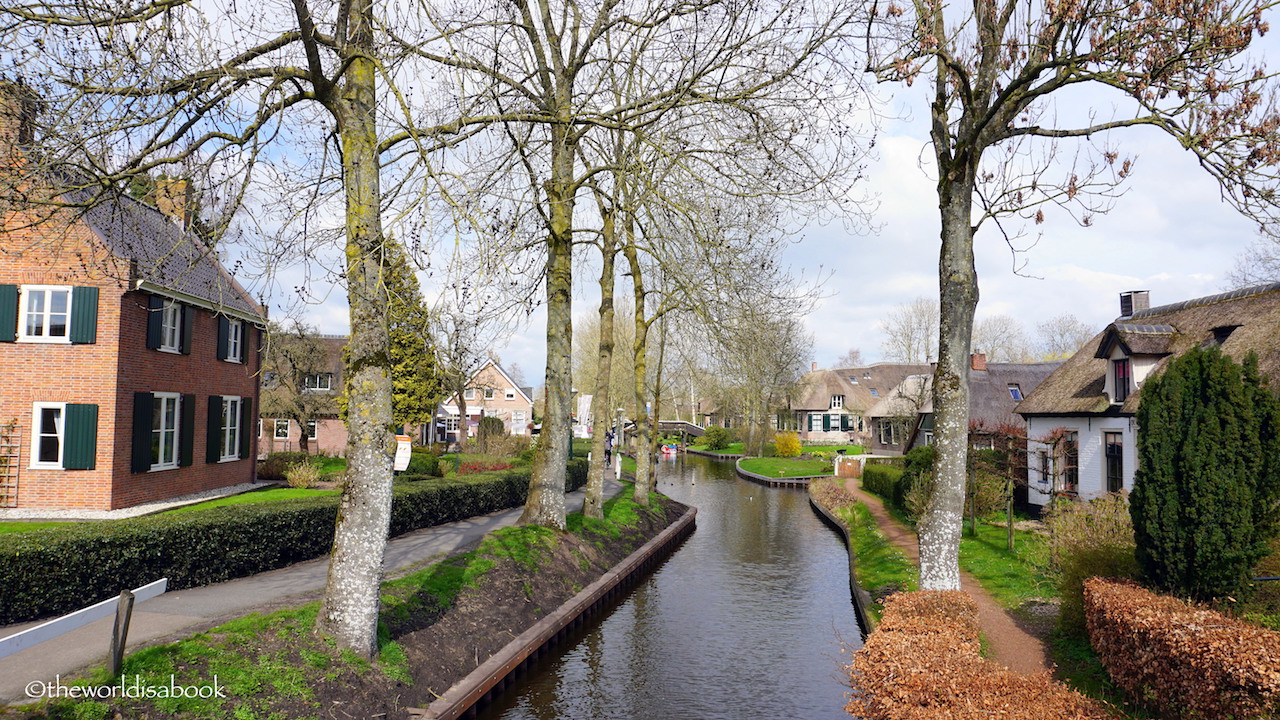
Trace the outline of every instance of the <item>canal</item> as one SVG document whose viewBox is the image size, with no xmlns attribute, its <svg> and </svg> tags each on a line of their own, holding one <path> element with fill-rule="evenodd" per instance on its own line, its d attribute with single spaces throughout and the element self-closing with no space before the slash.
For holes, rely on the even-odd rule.
<svg viewBox="0 0 1280 720">
<path fill-rule="evenodd" d="M 482 719 L 556 719 L 677 720 L 685 718 L 740 720 L 759 718 L 849 719 L 842 709 L 848 688 L 845 666 L 861 642 L 849 592 L 847 555 L 842 538 L 814 513 L 803 490 L 764 487 L 736 478 L 732 463 L 691 456 L 661 460 L 656 481 L 662 493 L 698 508 L 696 532 L 649 578 L 639 584 L 597 624 L 570 638 L 479 714 Z"/>
</svg>

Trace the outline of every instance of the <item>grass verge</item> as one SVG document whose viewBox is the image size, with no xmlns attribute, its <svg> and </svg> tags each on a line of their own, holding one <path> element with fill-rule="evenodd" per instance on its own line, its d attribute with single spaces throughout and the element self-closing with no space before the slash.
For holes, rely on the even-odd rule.
<svg viewBox="0 0 1280 720">
<path fill-rule="evenodd" d="M 979 522 L 977 537 L 970 537 L 966 523 L 960 545 L 960 567 L 974 576 L 987 591 L 1005 608 L 1014 608 L 1026 601 L 1056 595 L 1056 588 L 1043 572 L 1047 562 L 1048 547 L 1047 538 L 1034 532 L 1014 530 L 1014 551 L 1007 550 L 1007 527 Z"/>
<path fill-rule="evenodd" d="M 751 458 L 742 460 L 738 465 L 742 470 L 769 477 L 802 477 L 824 475 L 830 475 L 832 471 L 832 464 L 826 461 L 814 459 L 786 458 L 774 458 Z"/>
</svg>

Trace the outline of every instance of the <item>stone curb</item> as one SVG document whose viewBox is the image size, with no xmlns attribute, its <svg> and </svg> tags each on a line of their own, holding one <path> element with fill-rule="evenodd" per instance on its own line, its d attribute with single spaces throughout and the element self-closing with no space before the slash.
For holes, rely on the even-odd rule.
<svg viewBox="0 0 1280 720">
<path fill-rule="evenodd" d="M 829 475 L 785 477 L 770 477 L 744 470 L 740 466 L 741 461 L 748 458 L 741 458 L 735 462 L 735 470 L 738 476 L 746 480 L 773 487 L 781 487 L 804 488 L 813 480 L 833 477 Z"/>
<path fill-rule="evenodd" d="M 865 610 L 873 603 L 870 594 L 858 584 L 856 573 L 856 559 L 852 547 L 850 533 L 843 523 L 811 495 L 809 499 L 811 505 L 820 516 L 843 536 L 845 542 L 849 560 L 849 584 L 856 617 L 864 639 L 874 631 L 876 624 L 874 618 Z"/>
<path fill-rule="evenodd" d="M 690 507 L 679 519 L 553 612 L 540 620 L 487 660 L 424 709 L 408 708 L 411 715 L 432 720 L 455 720 L 476 706 L 487 702 L 513 682 L 517 674 L 553 646 L 621 590 L 628 581 L 667 555 L 671 549 L 691 533 L 695 527 L 696 508 Z"/>
</svg>

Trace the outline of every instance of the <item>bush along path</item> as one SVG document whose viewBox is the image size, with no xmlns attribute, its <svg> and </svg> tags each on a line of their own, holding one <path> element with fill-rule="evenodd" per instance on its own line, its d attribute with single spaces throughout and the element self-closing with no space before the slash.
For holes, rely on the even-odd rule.
<svg viewBox="0 0 1280 720">
<path fill-rule="evenodd" d="M 978 608 L 978 625 L 989 646 L 989 658 L 1015 672 L 1023 674 L 1049 673 L 1052 669 L 1043 640 L 1031 634 L 1018 625 L 989 593 L 985 591 L 974 577 L 961 571 L 961 588 L 974 599 Z M 845 490 L 857 500 L 865 505 L 889 542 L 903 551 L 912 562 L 918 564 L 918 543 L 915 533 L 890 515 L 881 499 L 862 490 L 856 477 L 845 480 Z"/>
</svg>

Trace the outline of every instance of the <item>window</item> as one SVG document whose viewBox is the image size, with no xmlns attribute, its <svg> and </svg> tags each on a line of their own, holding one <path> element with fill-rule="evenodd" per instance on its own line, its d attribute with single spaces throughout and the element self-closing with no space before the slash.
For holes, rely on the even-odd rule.
<svg viewBox="0 0 1280 720">
<path fill-rule="evenodd" d="M 858 380 L 856 377 L 850 376 L 848 379 L 850 383 L 856 385 L 858 384 Z"/>
<path fill-rule="evenodd" d="M 474 400 L 476 396 L 474 388 L 468 388 L 464 390 L 463 396 L 465 400 Z"/>
<path fill-rule="evenodd" d="M 458 416 L 447 416 L 445 419 L 445 430 L 448 432 L 456 432 L 459 427 L 459 420 Z"/>
<path fill-rule="evenodd" d="M 1130 379 L 1131 375 L 1130 360 L 1126 359 L 1113 360 L 1114 376 L 1114 398 L 1113 402 L 1118 403 L 1124 402 L 1130 394 Z"/>
<path fill-rule="evenodd" d="M 269 388 L 275 388 L 278 384 L 278 376 L 276 372 L 272 371 L 263 371 L 262 378 L 262 386 L 264 389 Z"/>
<path fill-rule="evenodd" d="M 868 389 L 871 397 L 875 398 L 879 398 L 880 396 L 876 388 L 873 387 Z"/>
<path fill-rule="evenodd" d="M 1050 463 L 1050 455 L 1044 450 L 1038 452 L 1040 480 L 1040 484 L 1045 491 L 1050 487 L 1052 475 Z"/>
<path fill-rule="evenodd" d="M 484 400 L 492 400 L 495 396 L 495 392 L 493 388 L 484 388 Z"/>
<path fill-rule="evenodd" d="M 1079 456 L 1078 431 L 1067 431 L 1064 436 L 1062 443 L 1063 467 L 1063 483 L 1060 491 L 1065 493 L 1074 494 L 1078 492 Z"/>
<path fill-rule="evenodd" d="M 1108 492 L 1120 492 L 1123 488 L 1123 436 L 1121 432 L 1104 432 L 1106 486 Z"/>
<path fill-rule="evenodd" d="M 31 468 L 61 468 L 64 431 L 63 419 L 65 403 L 35 403 L 33 407 L 33 419 Z"/>
<path fill-rule="evenodd" d="M 515 399 L 516 393 L 514 389 L 507 389 L 505 392 L 505 399 L 509 401 Z"/>
<path fill-rule="evenodd" d="M 171 352 L 180 352 L 182 344 L 182 305 L 173 300 L 164 300 L 161 312 L 161 328 L 159 349 Z"/>
<path fill-rule="evenodd" d="M 317 429 L 318 425 L 316 420 L 308 420 L 306 424 L 306 435 L 308 439 L 316 440 L 317 434 Z"/>
<path fill-rule="evenodd" d="M 1023 395 L 1018 384 L 1009 384 L 1008 387 L 1009 394 L 1014 401 L 1020 401 L 1023 399 Z"/>
<path fill-rule="evenodd" d="M 304 374 L 304 389 L 308 391 L 332 391 L 334 373 Z"/>
<path fill-rule="evenodd" d="M 70 328 L 72 288 L 63 286 L 33 286 L 22 286 L 23 298 L 18 340 L 30 342 L 70 342 L 69 332 Z"/>
<path fill-rule="evenodd" d="M 513 410 L 511 420 L 514 426 L 522 427 L 526 422 L 526 413 L 523 411 L 514 411 Z"/>
<path fill-rule="evenodd" d="M 244 332 L 244 322 L 239 320 L 228 320 L 223 317 L 222 321 L 226 322 L 226 337 L 225 350 L 221 358 L 226 361 L 239 363 L 243 362 Z"/>
<path fill-rule="evenodd" d="M 881 445 L 890 446 L 899 444 L 899 424 L 896 420 L 883 419 L 878 422 L 878 431 L 879 441 Z"/>
<path fill-rule="evenodd" d="M 239 460 L 240 430 L 240 422 L 242 402 L 239 397 L 222 396 L 221 401 L 220 441 L 219 447 L 220 452 L 219 461 Z"/>
<path fill-rule="evenodd" d="M 286 419 L 274 419 L 273 437 L 276 439 L 288 439 L 290 431 L 290 421 Z"/>
<path fill-rule="evenodd" d="M 844 396 L 842 395 L 831 395 L 830 408 L 833 409 L 838 409 L 843 408 Z"/>
<path fill-rule="evenodd" d="M 153 393 L 152 424 L 151 470 L 169 469 L 178 467 L 179 395 L 174 393 L 158 393 Z"/>
</svg>

